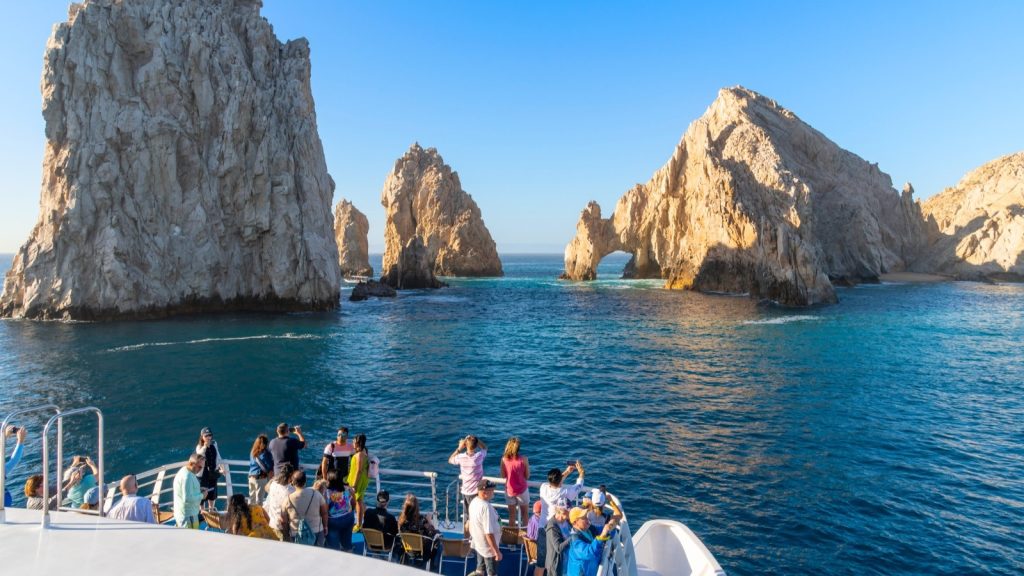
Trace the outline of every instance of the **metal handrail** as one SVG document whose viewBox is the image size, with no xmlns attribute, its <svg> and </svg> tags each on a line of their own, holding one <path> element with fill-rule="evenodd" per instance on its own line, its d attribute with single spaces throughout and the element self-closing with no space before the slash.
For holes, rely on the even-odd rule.
<svg viewBox="0 0 1024 576">
<path fill-rule="evenodd" d="M 0 425 L 0 495 L 4 494 L 6 487 L 6 439 L 2 436 L 6 431 L 12 419 L 17 416 L 38 411 L 49 410 L 53 410 L 58 414 L 62 413 L 60 409 L 56 404 L 45 404 L 16 411 L 9 414 L 5 417 Z M 0 496 L 0 524 L 6 523 L 6 512 L 2 496 Z M 62 447 L 59 443 L 58 448 L 58 459 L 62 458 Z M 60 423 L 58 423 L 58 435 L 62 434 L 62 428 Z"/>
<path fill-rule="evenodd" d="M 376 482 L 377 489 L 391 485 L 425 489 L 430 489 L 430 498 L 421 498 L 421 502 L 429 499 L 434 516 L 437 517 L 436 472 L 380 468 Z M 143 489 L 152 487 L 149 499 L 158 506 L 164 504 L 161 497 L 174 491 L 165 481 L 170 470 L 172 474 L 187 463 L 183 461 L 164 465 L 135 475 L 141 493 Z M 218 484 L 223 486 L 225 494 L 218 499 L 228 500 L 233 493 L 248 491 L 247 481 L 248 461 L 226 459 L 222 459 L 225 469 L 225 476 Z M 319 468 L 319 464 L 302 464 L 303 469 L 313 473 Z M 423 482 L 405 481 L 389 482 L 389 477 L 413 480 L 418 479 L 428 480 Z M 245 480 L 237 480 L 232 476 L 239 476 L 245 474 Z"/>
<path fill-rule="evenodd" d="M 63 434 L 61 423 L 62 419 L 68 416 L 92 412 L 97 415 L 98 435 L 98 452 L 97 456 L 99 469 L 98 471 L 97 486 L 99 493 L 98 502 L 102 504 L 99 507 L 99 515 L 103 517 L 104 483 L 104 423 L 102 411 L 95 407 L 83 407 L 56 414 L 49 419 L 44 427 L 42 438 L 43 502 L 44 502 L 41 524 L 42 528 L 48 528 L 50 523 L 49 506 L 45 504 L 49 502 L 49 468 L 48 433 L 54 421 L 58 423 L 58 436 L 57 443 L 58 449 L 57 472 L 58 479 L 57 486 L 57 499 L 59 503 L 62 490 L 62 456 Z"/>
</svg>

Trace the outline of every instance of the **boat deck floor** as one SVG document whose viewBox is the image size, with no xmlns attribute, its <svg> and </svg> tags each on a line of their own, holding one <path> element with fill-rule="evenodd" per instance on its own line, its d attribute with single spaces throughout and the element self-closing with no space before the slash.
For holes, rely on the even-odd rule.
<svg viewBox="0 0 1024 576">
<path fill-rule="evenodd" d="M 136 523 L 71 512 L 51 512 L 51 525 L 46 530 L 40 527 L 41 511 L 6 507 L 6 522 L 0 525 L 0 548 L 4 574 L 107 576 L 114 574 L 178 575 L 228 569 L 229 573 L 293 576 L 298 573 L 338 572 L 379 576 L 411 576 L 424 573 L 423 569 L 362 556 L 363 541 L 358 534 L 354 535 L 354 554 L 287 543 L 234 536 L 214 531 L 180 529 L 168 526 Z M 506 559 L 500 564 L 500 576 L 514 576 L 521 573 L 520 550 L 503 550 Z M 455 576 L 463 572 L 463 561 L 444 563 L 444 575 Z M 471 555 L 467 571 L 474 570 L 475 560 Z"/>
</svg>

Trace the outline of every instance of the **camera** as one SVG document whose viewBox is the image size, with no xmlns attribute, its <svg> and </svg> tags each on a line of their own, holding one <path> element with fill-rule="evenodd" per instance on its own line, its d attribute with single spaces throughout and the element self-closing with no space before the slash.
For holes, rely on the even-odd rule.
<svg viewBox="0 0 1024 576">
<path fill-rule="evenodd" d="M 7 432 L 8 435 L 14 435 L 18 433 L 20 429 L 18 426 L 16 426 L 12 425 L 8 427 Z"/>
</svg>

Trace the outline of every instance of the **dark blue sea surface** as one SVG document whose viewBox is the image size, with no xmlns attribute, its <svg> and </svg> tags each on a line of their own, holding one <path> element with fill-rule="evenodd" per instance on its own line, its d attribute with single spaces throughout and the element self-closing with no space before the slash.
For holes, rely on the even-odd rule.
<svg viewBox="0 0 1024 576">
<path fill-rule="evenodd" d="M 339 423 L 366 434 L 386 467 L 430 469 L 455 477 L 446 459 L 461 434 L 476 433 L 493 447 L 486 469 L 496 475 L 500 451 L 510 434 L 520 435 L 536 477 L 571 458 L 584 460 L 589 484 L 605 483 L 622 497 L 634 527 L 654 516 L 681 520 L 698 533 L 730 574 L 1022 574 L 1024 565 L 1024 286 L 965 283 L 871 285 L 841 290 L 839 305 L 801 310 L 761 306 L 749 299 L 662 290 L 659 282 L 615 280 L 625 260 L 620 254 L 605 259 L 596 283 L 557 282 L 562 258 L 549 255 L 504 256 L 506 278 L 452 281 L 448 290 L 404 292 L 397 299 L 344 303 L 339 313 L 228 316 L 95 324 L 0 322 L 0 411 L 46 400 L 68 407 L 94 403 L 107 415 L 107 451 L 112 477 L 185 458 L 203 426 L 211 426 L 227 456 L 244 459 L 253 438 L 283 420 L 303 425 L 315 445 L 304 457 L 312 460 Z M 11 480 L 16 485 L 39 466 L 38 420 L 23 422 L 36 432 L 27 459 Z M 71 452 L 94 449 L 87 421 L 70 426 Z"/>
</svg>

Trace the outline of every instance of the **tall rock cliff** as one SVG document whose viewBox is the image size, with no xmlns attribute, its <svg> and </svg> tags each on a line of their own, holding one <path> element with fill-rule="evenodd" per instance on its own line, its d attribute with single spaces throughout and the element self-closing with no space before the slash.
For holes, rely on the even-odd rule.
<svg viewBox="0 0 1024 576">
<path fill-rule="evenodd" d="M 373 270 L 368 261 L 368 237 L 369 225 L 367 217 L 361 212 L 349 201 L 343 199 L 336 205 L 334 217 L 335 236 L 338 248 L 340 269 L 343 276 L 373 276 Z"/>
<path fill-rule="evenodd" d="M 338 306 L 340 279 L 330 204 L 334 185 L 325 164 L 310 87 L 309 45 L 302 39 L 281 44 L 260 12 L 259 0 L 211 0 L 200 2 L 170 2 L 155 0 L 92 0 L 70 6 L 68 21 L 55 27 L 46 49 L 42 85 L 46 140 L 39 220 L 8 273 L 0 303 L 0 314 L 17 317 L 91 319 L 153 316 L 213 309 L 329 309 Z"/>
<path fill-rule="evenodd" d="M 385 253 L 383 259 L 382 280 L 397 288 L 417 288 L 435 286 L 434 276 L 501 276 L 503 272 L 494 242 L 483 221 L 480 210 L 469 194 L 463 190 L 457 173 L 453 172 L 434 148 L 424 149 L 415 143 L 404 156 L 397 160 L 393 171 L 387 176 L 380 200 L 386 211 L 385 238 Z M 413 270 L 430 271 L 429 275 L 412 275 Z M 404 278 L 403 285 L 398 285 L 397 278 Z"/>
<path fill-rule="evenodd" d="M 667 287 L 744 294 L 797 306 L 837 301 L 831 281 L 875 281 L 881 273 L 906 269 L 923 244 L 920 210 L 911 193 L 898 194 L 887 174 L 857 156 L 842 149 L 778 104 L 752 91 L 739 87 L 724 89 L 702 117 L 690 125 L 668 163 L 645 184 L 635 186 L 619 200 L 611 217 L 602 220 L 600 207 L 593 202 L 582 212 L 576 235 L 566 249 L 564 278 L 593 280 L 599 260 L 612 251 L 626 251 L 633 255 L 623 274 L 629 277 L 664 277 Z"/>
<path fill-rule="evenodd" d="M 922 209 L 930 224 L 930 244 L 923 258 L 915 264 L 915 269 L 949 275 L 962 279 L 1024 279 L 1024 152 L 1018 152 L 989 162 L 964 176 L 956 186 L 947 189 L 923 203 Z"/>
</svg>

